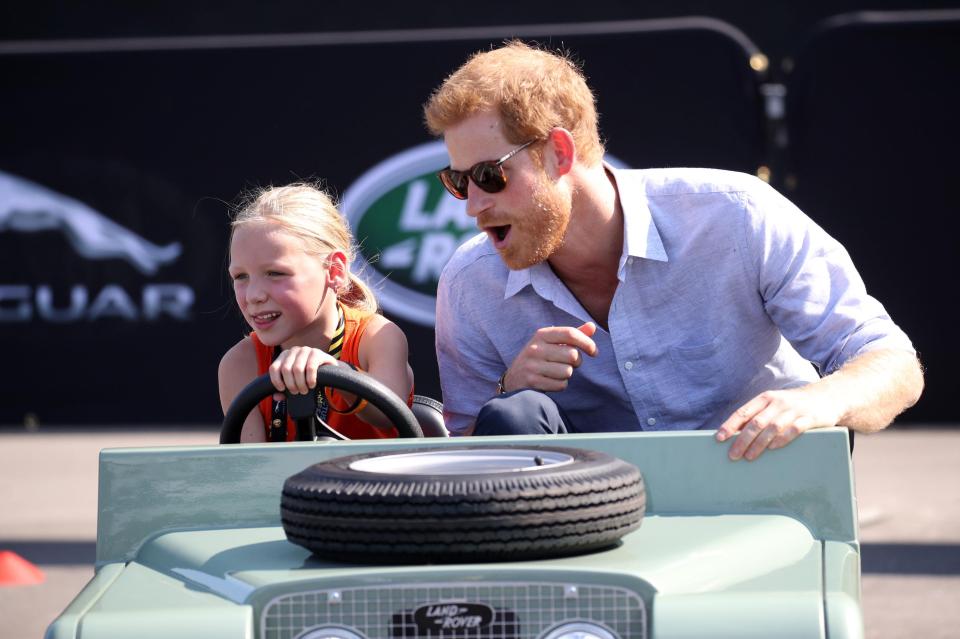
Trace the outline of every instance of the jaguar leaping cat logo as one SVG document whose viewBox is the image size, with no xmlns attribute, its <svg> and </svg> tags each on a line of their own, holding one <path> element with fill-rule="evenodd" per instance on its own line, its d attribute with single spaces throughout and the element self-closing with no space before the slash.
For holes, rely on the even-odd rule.
<svg viewBox="0 0 960 639">
<path fill-rule="evenodd" d="M 146 275 L 154 275 L 160 267 L 177 259 L 183 250 L 179 242 L 161 246 L 152 243 L 81 202 L 58 193 L 28 180 L 0 171 L 0 231 L 33 232 L 52 230 L 62 230 L 77 253 L 88 259 L 122 258 Z"/>
</svg>

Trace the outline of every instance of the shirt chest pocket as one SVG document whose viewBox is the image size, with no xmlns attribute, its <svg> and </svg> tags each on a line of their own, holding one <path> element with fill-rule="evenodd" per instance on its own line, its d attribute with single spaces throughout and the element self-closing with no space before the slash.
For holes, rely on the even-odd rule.
<svg viewBox="0 0 960 639">
<path fill-rule="evenodd" d="M 669 350 L 671 359 L 674 364 L 683 368 L 688 368 L 692 371 L 700 370 L 704 366 L 711 367 L 715 361 L 719 366 L 722 337 L 717 336 L 704 343 L 685 342 L 671 346 Z"/>
<path fill-rule="evenodd" d="M 669 348 L 670 362 L 674 368 L 673 377 L 677 380 L 678 402 L 678 409 L 686 408 L 691 419 L 708 419 L 719 409 L 727 405 L 732 400 L 730 366 L 735 365 L 724 357 L 722 336 L 716 336 L 708 342 L 698 344 L 682 343 Z"/>
</svg>

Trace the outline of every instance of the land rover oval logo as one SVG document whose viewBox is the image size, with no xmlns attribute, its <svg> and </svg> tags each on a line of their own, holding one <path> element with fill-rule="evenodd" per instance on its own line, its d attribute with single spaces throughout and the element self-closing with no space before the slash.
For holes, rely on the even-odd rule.
<svg viewBox="0 0 960 639">
<path fill-rule="evenodd" d="M 479 629 L 487 626 L 494 620 L 494 612 L 492 608 L 484 604 L 470 603 L 437 603 L 422 606 L 416 609 L 413 616 L 420 636 L 446 632 L 451 632 L 469 629 Z"/>
<path fill-rule="evenodd" d="M 430 327 L 435 323 L 436 289 L 441 270 L 460 244 L 477 233 L 475 222 L 466 213 L 465 202 L 455 199 L 446 192 L 434 174 L 449 163 L 444 143 L 437 141 L 414 147 L 391 157 L 367 171 L 344 192 L 342 209 L 361 245 L 357 268 L 369 261 L 366 278 L 377 288 L 379 299 L 385 310 L 405 319 Z"/>
</svg>

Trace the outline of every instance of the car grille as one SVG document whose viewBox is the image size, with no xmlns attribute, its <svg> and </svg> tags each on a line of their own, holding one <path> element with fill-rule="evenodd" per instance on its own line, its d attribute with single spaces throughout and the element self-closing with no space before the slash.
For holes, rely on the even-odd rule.
<svg viewBox="0 0 960 639">
<path fill-rule="evenodd" d="M 260 636 L 264 639 L 294 639 L 308 629 L 322 625 L 345 626 L 370 639 L 403 639 L 427 636 L 443 639 L 537 639 L 547 630 L 565 621 L 589 621 L 603 625 L 619 639 L 644 639 L 646 635 L 646 609 L 643 601 L 636 593 L 622 588 L 590 584 L 486 582 L 481 584 L 467 583 L 418 584 L 331 589 L 286 594 L 273 599 L 265 606 L 261 619 Z M 451 603 L 462 604 L 460 610 L 486 609 L 490 613 L 483 618 L 482 625 L 453 630 L 423 629 L 424 616 L 436 616 Z"/>
</svg>

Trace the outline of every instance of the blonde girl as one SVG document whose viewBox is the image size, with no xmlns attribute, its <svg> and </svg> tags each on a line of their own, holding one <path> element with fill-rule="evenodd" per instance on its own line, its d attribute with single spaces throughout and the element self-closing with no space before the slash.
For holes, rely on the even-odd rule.
<svg viewBox="0 0 960 639">
<path fill-rule="evenodd" d="M 229 269 L 239 310 L 253 331 L 224 354 L 218 371 L 220 399 L 224 412 L 242 388 L 254 378 L 268 372 L 277 391 L 317 394 L 318 414 L 334 429 L 352 439 L 395 437 L 397 433 L 378 410 L 348 394 L 315 391 L 316 370 L 323 365 L 352 366 L 368 373 L 411 403 L 413 391 L 413 374 L 408 364 L 408 345 L 404 334 L 396 325 L 377 313 L 377 303 L 370 289 L 349 269 L 356 250 L 348 227 L 328 195 L 312 185 L 302 183 L 264 189 L 235 215 L 231 225 Z M 256 411 L 252 411 L 243 425 L 240 442 L 290 441 L 296 437 L 293 421 L 287 417 L 282 393 L 262 401 Z"/>
</svg>

